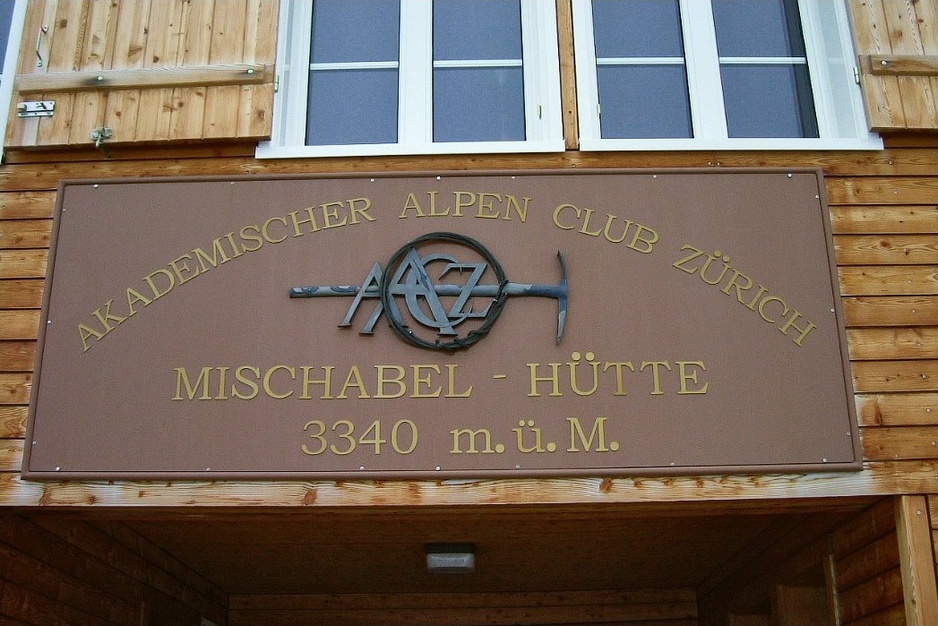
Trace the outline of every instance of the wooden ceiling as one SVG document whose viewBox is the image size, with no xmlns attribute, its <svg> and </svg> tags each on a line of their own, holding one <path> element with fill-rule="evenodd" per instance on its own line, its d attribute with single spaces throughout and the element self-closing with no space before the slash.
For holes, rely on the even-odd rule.
<svg viewBox="0 0 938 626">
<path fill-rule="evenodd" d="M 840 523 L 863 503 L 829 505 L 778 505 L 769 509 L 734 504 L 628 506 L 388 508 L 311 510 L 279 510 L 233 509 L 135 514 L 123 522 L 229 594 L 477 593 L 663 588 L 701 588 L 735 572 L 739 567 L 774 549 L 781 541 L 806 543 Z M 466 542 L 476 545 L 476 571 L 471 574 L 451 575 L 429 574 L 424 561 L 427 543 Z"/>
</svg>

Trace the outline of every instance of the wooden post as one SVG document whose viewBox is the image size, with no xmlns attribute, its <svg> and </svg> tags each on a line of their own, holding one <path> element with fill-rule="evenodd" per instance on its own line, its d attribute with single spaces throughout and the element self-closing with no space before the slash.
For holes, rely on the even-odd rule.
<svg viewBox="0 0 938 626">
<path fill-rule="evenodd" d="M 897 496 L 895 500 L 897 535 L 899 545 L 901 573 L 903 586 L 907 626 L 924 626 L 938 624 L 938 588 L 936 588 L 936 574 L 927 503 L 925 496 Z"/>
</svg>

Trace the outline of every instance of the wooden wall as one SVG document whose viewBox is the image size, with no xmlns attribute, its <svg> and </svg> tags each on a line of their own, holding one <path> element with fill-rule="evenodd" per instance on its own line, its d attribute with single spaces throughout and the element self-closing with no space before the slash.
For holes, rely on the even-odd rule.
<svg viewBox="0 0 938 626">
<path fill-rule="evenodd" d="M 862 57 L 921 55 L 925 70 L 883 77 L 867 64 L 863 77 L 872 125 L 883 130 L 919 133 L 888 135 L 883 151 L 793 152 L 578 153 L 572 116 L 567 123 L 568 152 L 563 154 L 258 161 L 253 158 L 253 138 L 269 132 L 268 108 L 273 75 L 265 74 L 260 93 L 243 73 L 218 86 L 206 77 L 266 64 L 272 57 L 276 2 L 76 2 L 39 0 L 27 18 L 31 34 L 47 20 L 61 30 L 40 41 L 50 65 L 36 72 L 33 34 L 25 36 L 17 94 L 34 99 L 55 92 L 66 113 L 53 122 L 11 126 L 7 146 L 45 146 L 44 151 L 8 150 L 0 172 L 0 507 L 60 507 L 341 506 L 606 503 L 746 500 L 755 508 L 770 508 L 780 498 L 907 495 L 900 502 L 910 507 L 897 528 L 890 497 L 857 523 L 833 534 L 842 623 L 915 623 L 906 597 L 900 617 L 902 571 L 934 575 L 938 532 L 938 342 L 938 116 L 933 113 L 938 92 L 932 72 L 938 23 L 934 3 L 891 0 L 849 0 Z M 142 482 L 29 483 L 19 477 L 56 185 L 63 179 L 124 177 L 507 169 L 661 168 L 816 167 L 824 171 L 834 235 L 865 466 L 858 473 L 647 478 L 638 477 L 438 482 L 190 482 L 174 484 Z M 64 595 L 85 588 L 84 572 L 66 570 L 67 559 L 52 569 L 37 551 L 53 545 L 60 555 L 119 550 L 123 562 L 98 564 L 100 581 L 117 581 L 122 623 L 140 623 L 140 611 L 175 605 L 188 620 L 193 606 L 223 618 L 217 593 L 195 580 L 182 585 L 200 592 L 199 602 L 182 601 L 161 582 L 158 591 L 146 591 L 137 569 L 154 567 L 152 555 L 142 557 L 119 527 L 28 516 L 0 508 L 0 549 L 23 567 L 0 572 L 2 603 L 33 609 L 49 599 L 25 593 L 34 582 L 21 578 L 31 572 Z M 156 37 L 145 38 L 131 7 L 171 7 L 163 32 L 179 19 L 193 39 L 190 47 Z M 893 554 L 892 534 L 903 538 L 922 507 L 935 540 L 925 554 Z M 216 108 L 178 106 L 209 101 L 208 87 L 238 96 L 213 100 L 239 104 L 229 121 L 213 123 Z M 107 125 L 118 131 L 107 154 L 90 147 L 89 128 Z M 68 81 L 68 73 L 98 72 L 111 89 L 99 92 Z M 161 60 L 174 70 L 178 86 L 147 83 Z M 206 35 L 237 31 L 240 42 L 259 42 L 263 50 L 240 47 Z M 26 624 L 44 621 L 25 614 L 9 618 Z M 210 4 L 230 11 L 201 13 Z M 60 622 L 85 620 L 54 613 Z M 57 74 L 44 84 L 38 74 Z M 141 598 L 158 598 L 141 609 Z M 90 616 L 95 608 L 74 606 Z M 31 548 L 17 543 L 31 536 Z"/>
<path fill-rule="evenodd" d="M 227 623 L 227 597 L 167 554 L 117 522 L 88 522 L 58 515 L 26 515 L 0 508 L 0 625 L 61 626 L 76 624 L 91 626 L 139 626 L 153 624 L 187 626 L 198 625 L 203 617 L 221 626 Z"/>
</svg>

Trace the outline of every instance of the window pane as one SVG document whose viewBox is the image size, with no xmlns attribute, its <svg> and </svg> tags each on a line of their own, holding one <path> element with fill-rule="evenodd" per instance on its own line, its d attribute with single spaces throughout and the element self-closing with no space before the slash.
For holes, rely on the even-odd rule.
<svg viewBox="0 0 938 626">
<path fill-rule="evenodd" d="M 318 71 L 310 73 L 307 131 L 307 145 L 335 145 L 373 143 L 393 143 L 397 141 L 398 71 L 385 69 L 374 70 Z"/>
<path fill-rule="evenodd" d="M 592 5 L 594 38 L 597 58 L 630 57 L 683 57 L 683 49 L 680 18 L 677 0 L 593 0 Z"/>
<path fill-rule="evenodd" d="M 655 66 L 628 65 L 624 66 L 601 66 L 597 68 L 597 75 L 601 112 L 600 121 L 602 138 L 686 138 L 692 136 L 692 129 L 686 83 L 686 73 L 683 65 Z"/>
<path fill-rule="evenodd" d="M 324 63 L 386 61 L 397 61 L 399 57 L 399 39 L 400 5 L 399 0 L 314 0 L 311 63 Z"/>
<path fill-rule="evenodd" d="M 730 137 L 819 137 L 815 119 L 806 65 L 729 65 L 721 68 L 728 131 Z"/>
<path fill-rule="evenodd" d="M 525 130 L 522 68 L 442 68 L 434 70 L 434 142 L 525 140 Z"/>
<path fill-rule="evenodd" d="M 3 62 L 3 56 L 5 53 L 9 39 L 9 32 L 12 19 L 12 15 L 15 4 L 15 2 L 8 0 L 0 0 L 0 66 Z"/>
<path fill-rule="evenodd" d="M 435 0 L 433 4 L 433 34 L 434 60 L 522 59 L 521 33 L 521 13 L 519 0 Z"/>
<path fill-rule="evenodd" d="M 741 57 L 776 56 L 787 57 L 804 57 L 805 51 L 796 0 L 751 0 L 744 2 L 737 0 L 713 0 L 713 12 L 719 52 L 720 56 Z"/>
</svg>

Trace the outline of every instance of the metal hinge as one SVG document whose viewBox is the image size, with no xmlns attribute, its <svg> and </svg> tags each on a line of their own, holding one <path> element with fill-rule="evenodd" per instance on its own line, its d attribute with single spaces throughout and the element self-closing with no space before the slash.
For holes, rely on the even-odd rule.
<svg viewBox="0 0 938 626">
<path fill-rule="evenodd" d="M 54 114 L 55 101 L 48 100 L 46 101 L 31 101 L 21 102 L 17 104 L 17 114 L 19 118 L 50 117 Z"/>
<path fill-rule="evenodd" d="M 853 73 L 856 85 L 860 85 L 860 69 L 858 66 L 854 66 L 853 69 Z"/>
</svg>

